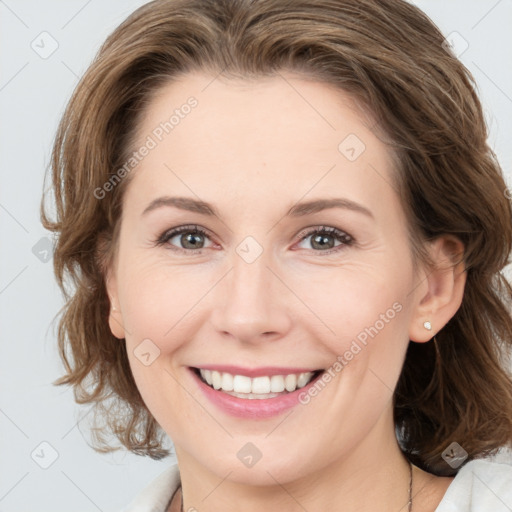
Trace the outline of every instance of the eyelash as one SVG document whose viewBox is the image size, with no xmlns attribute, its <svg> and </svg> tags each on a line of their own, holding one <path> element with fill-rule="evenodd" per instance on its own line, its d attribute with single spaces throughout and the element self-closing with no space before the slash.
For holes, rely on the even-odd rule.
<svg viewBox="0 0 512 512">
<path fill-rule="evenodd" d="M 299 234 L 299 243 L 314 234 L 326 234 L 335 237 L 341 244 L 328 250 L 311 250 L 322 255 L 328 255 L 339 251 L 348 246 L 354 245 L 355 239 L 347 233 L 336 228 L 328 226 L 321 226 L 315 228 L 304 230 Z M 164 246 L 173 238 L 178 235 L 185 233 L 190 233 L 199 234 L 205 237 L 210 238 L 207 232 L 197 225 L 182 226 L 163 232 L 154 243 L 157 246 Z M 183 253 L 194 253 L 198 255 L 202 254 L 202 248 L 197 250 L 180 248 L 169 244 L 171 250 Z"/>
</svg>

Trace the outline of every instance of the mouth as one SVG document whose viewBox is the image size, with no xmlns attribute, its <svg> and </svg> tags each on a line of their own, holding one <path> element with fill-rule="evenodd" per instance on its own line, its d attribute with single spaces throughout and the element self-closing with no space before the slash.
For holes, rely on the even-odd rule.
<svg viewBox="0 0 512 512">
<path fill-rule="evenodd" d="M 213 370 L 205 368 L 191 368 L 197 377 L 207 386 L 214 390 L 240 399 L 251 400 L 258 400 L 271 399 L 292 393 L 305 387 L 320 376 L 324 371 L 323 369 L 304 372 L 288 373 L 284 370 L 281 374 L 263 375 L 252 377 L 223 371 Z"/>
</svg>

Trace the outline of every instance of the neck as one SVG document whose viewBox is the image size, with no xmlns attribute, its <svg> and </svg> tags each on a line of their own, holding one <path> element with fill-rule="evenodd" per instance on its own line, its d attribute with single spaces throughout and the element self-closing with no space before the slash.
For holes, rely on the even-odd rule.
<svg viewBox="0 0 512 512">
<path fill-rule="evenodd" d="M 361 442 L 327 464 L 306 474 L 293 474 L 293 461 L 289 464 L 290 471 L 276 478 L 273 471 L 271 461 L 265 465 L 263 457 L 258 463 L 260 472 L 266 474 L 266 483 L 256 485 L 235 479 L 237 468 L 227 468 L 214 472 L 207 468 L 176 445 L 183 491 L 184 511 L 192 507 L 203 512 L 212 512 L 220 510 L 227 512 L 243 510 L 249 512 L 258 512 L 265 509 L 286 512 L 295 512 L 305 510 L 331 510 L 342 504 L 344 512 L 372 512 L 377 509 L 384 512 L 408 511 L 410 473 L 409 464 L 400 449 L 396 440 L 392 418 L 386 413 Z M 318 462 L 312 461 L 311 467 L 316 469 Z M 250 471 L 256 471 L 256 465 Z"/>
</svg>

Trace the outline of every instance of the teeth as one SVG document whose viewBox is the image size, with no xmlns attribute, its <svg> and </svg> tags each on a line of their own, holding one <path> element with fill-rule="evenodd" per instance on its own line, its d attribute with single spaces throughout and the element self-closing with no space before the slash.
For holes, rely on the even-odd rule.
<svg viewBox="0 0 512 512">
<path fill-rule="evenodd" d="M 213 388 L 217 390 L 221 388 L 222 384 L 222 379 L 221 374 L 217 371 L 212 371 L 212 376 L 211 374 L 213 384 Z"/>
<path fill-rule="evenodd" d="M 235 375 L 233 378 L 233 391 L 240 393 L 251 393 L 252 389 L 252 379 L 248 377 L 239 375 Z"/>
<path fill-rule="evenodd" d="M 285 388 L 285 379 L 281 376 L 277 376 L 275 375 L 270 378 L 270 391 L 274 393 L 284 392 Z"/>
<path fill-rule="evenodd" d="M 223 373 L 222 376 L 222 383 L 221 388 L 225 391 L 233 391 L 234 389 L 234 379 L 232 375 L 228 373 Z"/>
<path fill-rule="evenodd" d="M 311 378 L 307 375 L 309 374 L 301 373 L 297 379 L 297 387 L 300 388 L 304 387 L 309 381 L 310 379 Z"/>
<path fill-rule="evenodd" d="M 224 391 L 234 396 L 239 396 L 241 393 L 243 398 L 271 398 L 280 393 L 294 391 L 298 388 L 302 388 L 309 383 L 315 372 L 309 372 L 297 374 L 263 376 L 252 378 L 241 375 L 233 375 L 229 373 L 200 369 L 200 373 L 205 382 L 215 389 Z"/>
<path fill-rule="evenodd" d="M 213 382 L 212 379 L 212 375 L 211 377 L 212 372 L 209 370 L 200 370 L 201 375 L 206 382 L 211 386 Z"/>
<path fill-rule="evenodd" d="M 285 387 L 288 392 L 294 391 L 296 389 L 297 385 L 297 378 L 295 374 L 290 374 L 285 377 L 284 381 Z"/>
</svg>

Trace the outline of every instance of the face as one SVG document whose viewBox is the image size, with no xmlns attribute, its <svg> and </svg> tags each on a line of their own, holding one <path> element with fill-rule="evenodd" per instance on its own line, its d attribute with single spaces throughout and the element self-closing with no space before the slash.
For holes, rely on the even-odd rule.
<svg viewBox="0 0 512 512">
<path fill-rule="evenodd" d="M 116 337 L 124 338 L 133 375 L 147 407 L 175 444 L 178 458 L 219 475 L 239 482 L 270 483 L 269 472 L 282 483 L 356 455 L 373 457 L 385 438 L 394 439 L 391 399 L 404 359 L 420 288 L 414 275 L 404 213 L 392 185 L 393 169 L 389 150 L 370 129 L 370 124 L 346 95 L 323 84 L 288 74 L 255 81 L 225 80 L 192 73 L 163 88 L 151 103 L 139 128 L 139 145 L 149 147 L 135 169 L 124 195 L 118 251 L 107 286 L 117 308 L 109 322 Z M 263 463 L 251 465 L 260 456 Z"/>
</svg>

